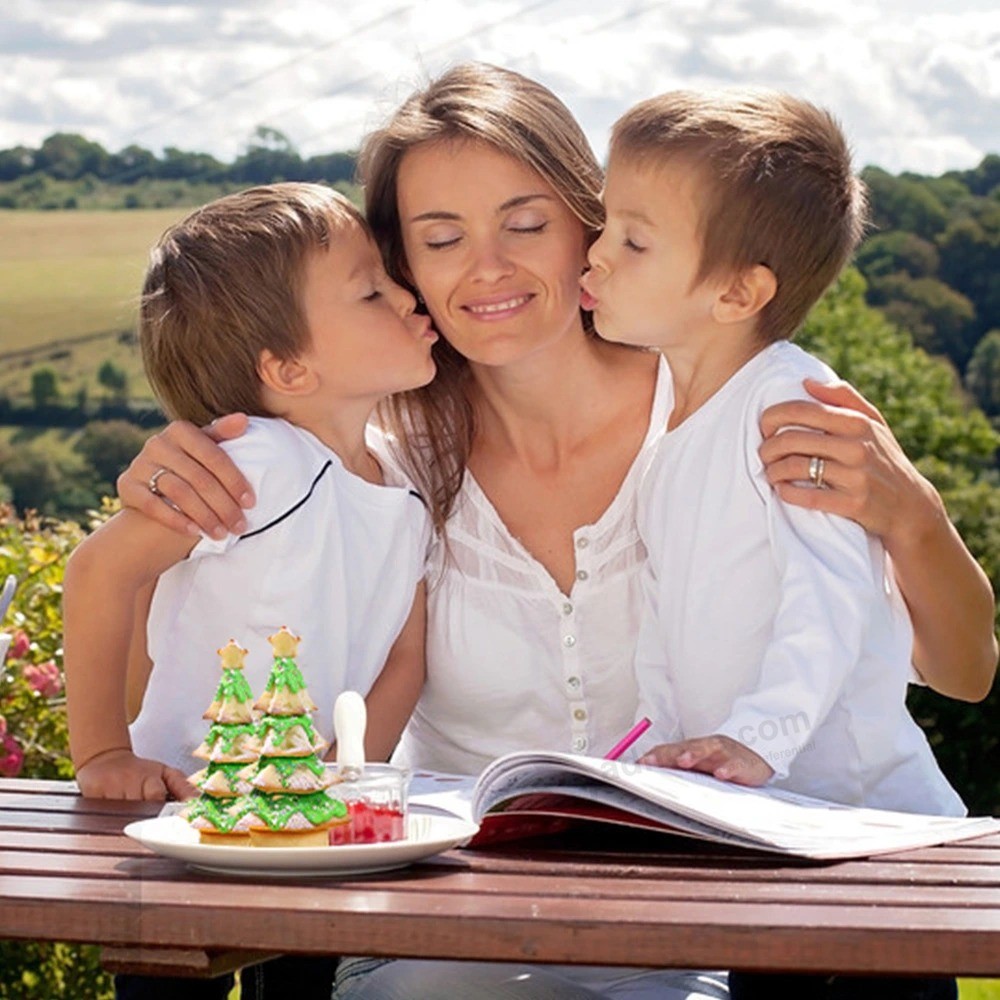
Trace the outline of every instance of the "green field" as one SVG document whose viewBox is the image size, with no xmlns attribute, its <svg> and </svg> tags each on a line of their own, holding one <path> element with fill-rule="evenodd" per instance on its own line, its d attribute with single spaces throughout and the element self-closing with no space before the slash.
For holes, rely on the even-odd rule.
<svg viewBox="0 0 1000 1000">
<path fill-rule="evenodd" d="M 117 332 L 134 329 L 135 308 L 149 248 L 168 225 L 188 212 L 189 208 L 145 211 L 89 212 L 44 212 L 0 211 L 0 392 L 19 394 L 27 391 L 31 371 L 43 363 L 57 370 L 64 393 L 73 393 L 83 383 L 96 393 L 96 371 L 107 358 L 130 373 L 134 397 L 148 397 L 136 347 L 118 342 Z M 104 332 L 109 335 L 70 346 L 55 342 Z M 42 349 L 29 357 L 9 357 L 9 353 L 36 347 Z"/>
</svg>

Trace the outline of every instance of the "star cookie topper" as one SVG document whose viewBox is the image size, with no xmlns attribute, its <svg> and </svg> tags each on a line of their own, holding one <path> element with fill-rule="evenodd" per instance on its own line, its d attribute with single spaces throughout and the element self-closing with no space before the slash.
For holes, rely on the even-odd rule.
<svg viewBox="0 0 1000 1000">
<path fill-rule="evenodd" d="M 230 639 L 228 643 L 223 647 L 216 651 L 220 657 L 220 664 L 223 669 L 244 669 L 245 665 L 244 660 L 249 651 L 240 646 L 235 639 Z"/>
<path fill-rule="evenodd" d="M 279 631 L 268 637 L 275 658 L 295 658 L 301 638 L 290 631 L 284 624 Z"/>
</svg>

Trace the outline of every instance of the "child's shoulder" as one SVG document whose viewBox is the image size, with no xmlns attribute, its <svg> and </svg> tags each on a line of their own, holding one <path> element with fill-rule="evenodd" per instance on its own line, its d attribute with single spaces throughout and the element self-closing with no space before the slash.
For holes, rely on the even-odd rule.
<svg viewBox="0 0 1000 1000">
<path fill-rule="evenodd" d="M 220 444 L 245 475 L 250 475 L 258 465 L 263 470 L 273 467 L 275 460 L 279 460 L 283 475 L 291 478 L 298 472 L 306 474 L 321 467 L 330 461 L 331 453 L 320 441 L 311 434 L 281 418 L 250 416 L 247 429 L 240 437 L 225 441 Z"/>
<path fill-rule="evenodd" d="M 822 361 L 791 342 L 780 341 L 770 345 L 758 355 L 748 387 L 750 397 L 759 405 L 767 406 L 772 403 L 811 398 L 803 386 L 803 379 L 810 378 L 826 382 L 837 378 L 835 372 Z"/>
</svg>

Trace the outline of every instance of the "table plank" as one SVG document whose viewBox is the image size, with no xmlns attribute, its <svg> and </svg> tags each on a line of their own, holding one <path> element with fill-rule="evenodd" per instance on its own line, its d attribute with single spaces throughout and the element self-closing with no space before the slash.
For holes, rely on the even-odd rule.
<svg viewBox="0 0 1000 1000">
<path fill-rule="evenodd" d="M 1000 908 L 1000 887 L 965 885 L 862 884 L 837 882 L 801 883 L 747 882 L 737 874 L 720 871 L 713 880 L 692 881 L 682 876 L 671 879 L 638 877 L 614 879 L 601 872 L 585 877 L 550 874 L 546 887 L 546 895 L 586 899 L 629 899 L 698 900 L 816 903 L 873 906 L 888 903 L 918 907 L 967 907 Z M 0 850 L 0 868 L 7 876 L 27 874 L 119 879 L 123 873 L 136 873 L 143 883 L 197 879 L 219 882 L 211 875 L 190 872 L 178 862 L 160 858 L 125 858 L 115 855 L 49 854 Z M 302 879 L 295 884 L 331 885 L 423 893 L 426 880 L 433 879 L 434 891 L 536 896 L 539 882 L 534 874 L 491 874 L 487 884 L 479 873 L 426 865 L 388 878 L 372 876 L 350 879 Z M 276 906 L 286 906 L 282 883 L 250 877 L 240 882 L 258 882 Z M 221 882 L 218 891 L 220 900 L 226 891 L 226 882 Z"/>
<path fill-rule="evenodd" d="M 304 953 L 342 953 L 554 962 L 586 961 L 601 964 L 631 964 L 809 971 L 991 975 L 1000 974 L 1000 951 L 996 947 L 1000 916 L 995 910 L 763 904 L 756 902 L 662 902 L 628 899 L 601 902 L 602 919 L 594 920 L 592 904 L 578 898 L 517 897 L 425 892 L 401 894 L 362 885 L 327 891 L 308 886 L 283 887 L 296 908 L 294 924 L 256 885 L 229 885 L 224 902 L 207 904 L 187 883 L 131 883 L 17 876 L 5 880 L 0 936 L 52 936 L 65 927 L 71 940 L 101 941 L 112 944 L 223 949 L 237 945 L 253 950 Z M 877 931 L 878 949 L 870 947 Z"/>
</svg>

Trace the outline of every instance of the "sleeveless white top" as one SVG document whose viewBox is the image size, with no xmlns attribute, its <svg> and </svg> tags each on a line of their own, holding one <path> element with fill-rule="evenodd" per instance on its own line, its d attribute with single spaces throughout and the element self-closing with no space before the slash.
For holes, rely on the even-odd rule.
<svg viewBox="0 0 1000 1000">
<path fill-rule="evenodd" d="M 551 750 L 604 755 L 633 724 L 638 701 L 633 662 L 641 608 L 640 573 L 646 554 L 635 525 L 638 488 L 668 421 L 669 373 L 661 360 L 647 434 L 615 498 L 597 522 L 575 529 L 576 577 L 570 594 L 563 594 L 544 568 L 511 534 L 468 470 L 447 527 L 447 545 L 440 537 L 432 544 L 428 568 L 427 683 L 394 757 L 397 763 L 455 773 L 477 774 L 494 757 L 517 750 Z"/>
</svg>

